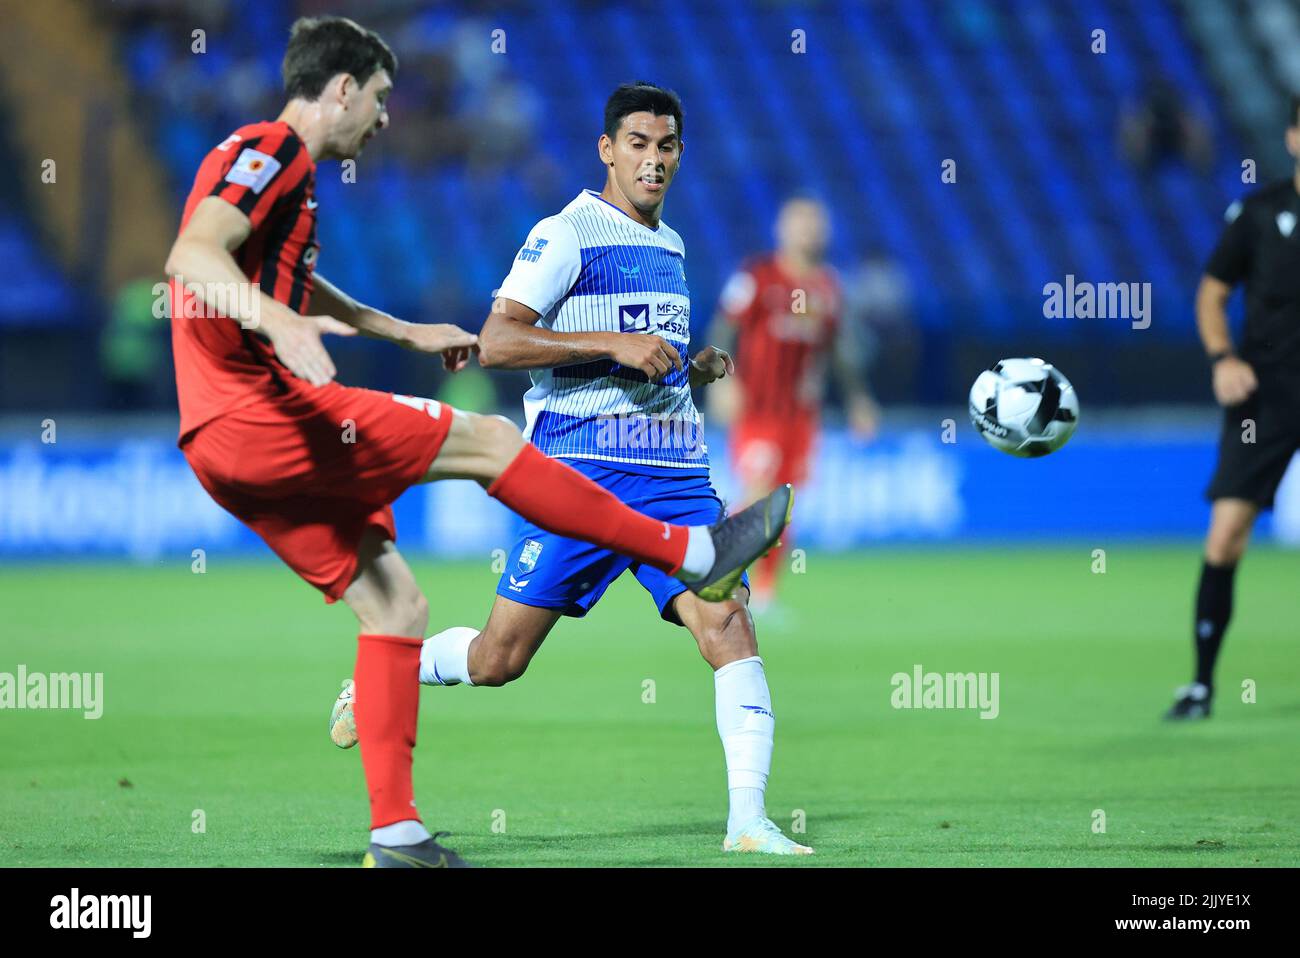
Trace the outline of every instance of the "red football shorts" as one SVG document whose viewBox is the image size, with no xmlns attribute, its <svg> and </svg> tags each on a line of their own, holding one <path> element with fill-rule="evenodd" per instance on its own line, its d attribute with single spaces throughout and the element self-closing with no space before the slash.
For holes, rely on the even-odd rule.
<svg viewBox="0 0 1300 958">
<path fill-rule="evenodd" d="M 217 503 L 254 530 L 285 563 L 332 602 L 340 598 L 355 576 L 358 549 L 364 533 L 374 526 L 390 540 L 397 539 L 391 502 L 426 474 L 450 430 L 454 409 L 437 401 L 333 384 L 317 389 L 257 403 L 222 415 L 204 425 L 182 442 L 182 450 L 202 485 Z"/>
<path fill-rule="evenodd" d="M 731 455 L 734 468 L 739 478 L 748 486 L 774 486 L 783 483 L 801 484 L 807 476 L 807 469 L 817 430 L 815 420 L 793 417 L 789 419 L 741 419 L 731 432 Z"/>
</svg>

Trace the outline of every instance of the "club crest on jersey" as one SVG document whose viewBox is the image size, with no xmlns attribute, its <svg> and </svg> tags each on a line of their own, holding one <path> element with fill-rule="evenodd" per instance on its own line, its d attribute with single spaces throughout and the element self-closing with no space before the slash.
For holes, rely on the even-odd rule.
<svg viewBox="0 0 1300 958">
<path fill-rule="evenodd" d="M 539 238 L 534 241 L 531 247 L 526 246 L 520 250 L 517 259 L 528 262 L 536 262 L 540 257 L 548 242 L 545 238 Z"/>
<path fill-rule="evenodd" d="M 650 328 L 649 305 L 645 303 L 641 304 L 623 304 L 619 306 L 619 327 L 621 332 L 646 332 Z"/>
<path fill-rule="evenodd" d="M 1297 220 L 1296 215 L 1289 211 L 1283 211 L 1277 214 L 1276 223 L 1281 234 L 1285 238 L 1289 238 L 1294 230 Z"/>
<path fill-rule="evenodd" d="M 259 195 L 266 186 L 281 168 L 281 163 L 272 156 L 251 148 L 244 148 L 236 160 L 224 179 L 228 182 L 247 187 Z"/>
</svg>

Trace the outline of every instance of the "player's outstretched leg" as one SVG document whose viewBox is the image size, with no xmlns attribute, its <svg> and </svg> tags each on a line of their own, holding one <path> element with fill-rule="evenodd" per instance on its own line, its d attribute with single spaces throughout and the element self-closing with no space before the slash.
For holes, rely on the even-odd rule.
<svg viewBox="0 0 1300 958">
<path fill-rule="evenodd" d="M 1258 509 L 1255 503 L 1244 499 L 1222 498 L 1214 501 L 1197 594 L 1193 641 L 1196 660 L 1196 671 L 1193 681 L 1177 690 L 1175 702 L 1165 714 L 1167 720 L 1207 719 L 1211 715 L 1214 668 L 1232 612 L 1234 579 L 1237 565 L 1244 554 Z"/>
<path fill-rule="evenodd" d="M 393 542 L 373 528 L 363 538 L 358 553 L 358 572 L 341 598 L 357 615 L 361 628 L 355 674 L 355 699 L 351 707 L 371 806 L 371 842 L 362 863 L 367 867 L 465 867 L 465 863 L 456 853 L 439 844 L 422 824 L 414 801 L 412 771 L 419 702 L 418 672 L 420 651 L 428 619 L 428 604 Z"/>
<path fill-rule="evenodd" d="M 765 794 L 774 744 L 775 718 L 762 660 L 759 656 L 753 620 L 747 608 L 748 592 L 742 586 L 733 599 L 720 603 L 706 603 L 685 592 L 674 599 L 674 611 L 696 639 L 701 654 L 714 670 L 716 719 L 727 768 L 729 811 L 723 851 L 780 855 L 811 855 L 814 849 L 787 838 L 765 812 Z"/>
<path fill-rule="evenodd" d="M 580 539 L 629 557 L 679 578 L 706 601 L 721 601 L 732 596 L 745 568 L 775 545 L 789 520 L 793 501 L 793 488 L 784 485 L 746 510 L 708 527 L 674 525 L 647 517 L 623 504 L 616 496 L 557 459 L 551 459 L 523 439 L 516 427 L 505 418 L 456 412 L 448 435 L 424 480 L 431 481 L 446 478 L 472 478 L 484 485 L 490 495 L 538 526 L 557 535 Z"/>
<path fill-rule="evenodd" d="M 460 626 L 444 629 L 424 640 L 419 656 L 418 679 L 424 685 L 451 686 L 458 685 L 500 687 L 520 677 L 561 615 L 561 610 L 525 605 L 497 595 L 486 625 L 482 629 Z M 331 713 L 329 729 L 332 742 L 343 749 L 356 745 L 354 710 L 356 699 L 352 680 L 347 679 Z"/>
</svg>

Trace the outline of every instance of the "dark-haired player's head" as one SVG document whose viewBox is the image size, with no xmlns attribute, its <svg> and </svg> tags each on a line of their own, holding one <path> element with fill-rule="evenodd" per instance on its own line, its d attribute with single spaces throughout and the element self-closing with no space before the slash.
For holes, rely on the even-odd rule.
<svg viewBox="0 0 1300 958">
<path fill-rule="evenodd" d="M 667 191 L 678 168 L 682 151 L 682 108 L 680 100 L 674 92 L 648 83 L 638 82 L 619 86 L 608 99 L 605 110 L 604 129 L 598 144 L 599 156 L 608 169 L 608 187 L 612 187 L 642 214 L 656 221 Z"/>
<path fill-rule="evenodd" d="M 322 158 L 345 159 L 357 156 L 369 138 L 389 123 L 385 102 L 395 78 L 397 63 L 393 52 L 377 34 L 346 18 L 331 16 L 299 19 L 293 24 L 282 67 L 285 91 L 290 101 L 303 100 L 319 113 L 327 138 Z"/>
<path fill-rule="evenodd" d="M 823 260 L 830 237 L 830 218 L 825 204 L 815 197 L 803 195 L 796 195 L 787 199 L 780 208 L 775 227 L 775 232 L 778 250 L 783 256 L 804 264 L 814 264 Z"/>
</svg>

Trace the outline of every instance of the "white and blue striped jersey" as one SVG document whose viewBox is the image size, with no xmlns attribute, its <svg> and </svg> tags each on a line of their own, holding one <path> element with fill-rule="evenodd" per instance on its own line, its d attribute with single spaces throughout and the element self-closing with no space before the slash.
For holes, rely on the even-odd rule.
<svg viewBox="0 0 1300 958">
<path fill-rule="evenodd" d="M 533 384 L 524 397 L 526 437 L 551 457 L 601 460 L 633 466 L 707 469 L 708 459 L 698 414 L 689 387 L 690 303 L 684 268 L 684 246 L 679 235 L 662 221 L 656 230 L 642 225 L 591 190 L 585 190 L 558 214 L 535 225 L 496 295 L 519 302 L 541 314 L 540 325 L 557 332 L 633 332 L 659 335 L 679 351 L 684 366 L 652 384 L 642 372 L 604 360 L 530 372 Z"/>
</svg>

